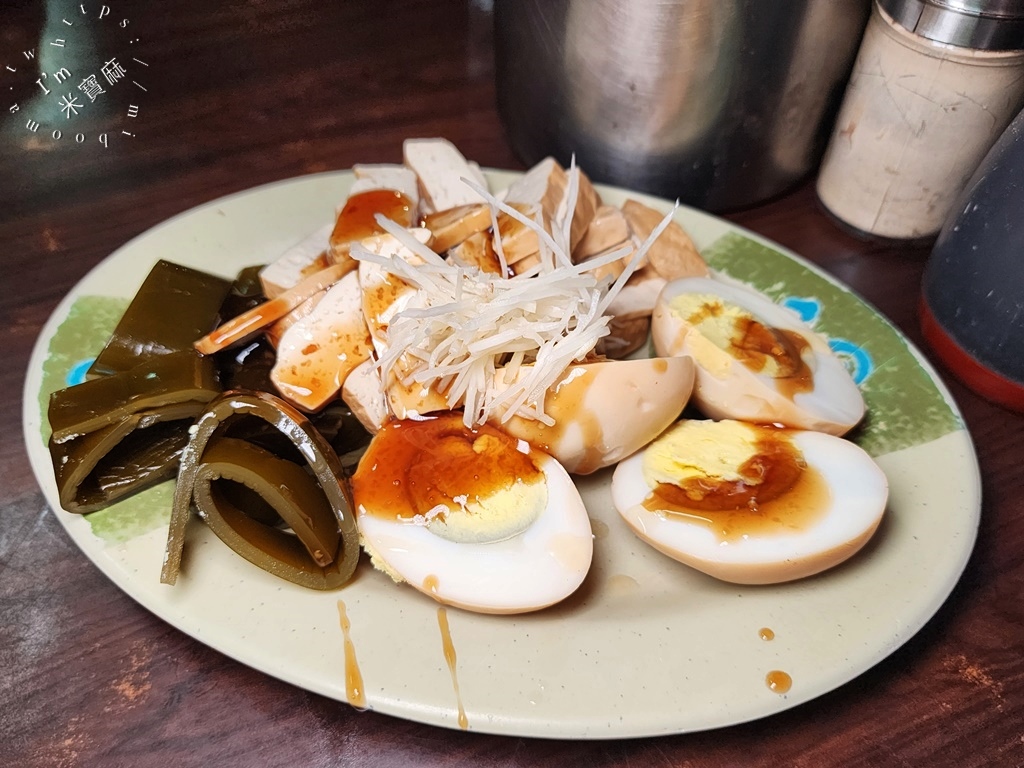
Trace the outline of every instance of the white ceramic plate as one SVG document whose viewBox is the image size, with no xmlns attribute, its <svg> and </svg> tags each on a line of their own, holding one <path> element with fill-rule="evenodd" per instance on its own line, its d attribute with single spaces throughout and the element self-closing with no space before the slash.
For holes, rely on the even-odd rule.
<svg viewBox="0 0 1024 768">
<path fill-rule="evenodd" d="M 231 277 L 243 266 L 265 263 L 332 218 L 353 177 L 339 171 L 284 181 L 223 198 L 170 219 L 125 245 L 85 277 L 56 309 L 35 346 L 25 386 L 24 429 L 32 466 L 49 502 L 74 542 L 116 585 L 152 612 L 198 640 L 246 664 L 324 696 L 346 701 L 346 650 L 338 613 L 341 602 L 351 623 L 349 668 L 359 668 L 370 709 L 440 726 L 523 736 L 578 738 L 629 737 L 702 730 L 767 716 L 819 696 L 867 670 L 909 639 L 933 615 L 955 585 L 972 549 L 980 512 L 980 481 L 974 449 L 951 398 L 920 354 L 876 312 L 807 263 L 752 234 L 701 212 L 680 208 L 677 215 L 715 269 L 751 283 L 810 318 L 856 370 L 870 413 L 856 440 L 877 458 L 892 483 L 886 520 L 868 547 L 838 569 L 794 584 L 744 588 L 718 582 L 669 560 L 635 538 L 611 507 L 608 470 L 580 481 L 596 535 L 594 567 L 578 593 L 554 609 L 516 617 L 483 616 L 447 609 L 451 648 L 456 652 L 455 681 L 446 661 L 438 604 L 361 564 L 354 581 L 338 592 L 314 593 L 276 579 L 242 560 L 199 524 L 191 526 L 184 575 L 173 588 L 159 582 L 172 484 L 165 484 L 87 518 L 60 510 L 45 442 L 44 405 L 49 392 L 66 385 L 99 348 L 152 265 L 161 258 Z M 779 672 L 793 681 L 785 693 L 768 685 Z M 491 172 L 492 189 L 501 189 L 515 174 Z M 608 202 L 622 202 L 625 192 L 601 188 Z"/>
</svg>

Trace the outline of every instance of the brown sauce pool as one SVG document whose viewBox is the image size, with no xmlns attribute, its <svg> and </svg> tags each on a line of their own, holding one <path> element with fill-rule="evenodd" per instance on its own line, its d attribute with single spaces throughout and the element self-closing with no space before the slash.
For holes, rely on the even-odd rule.
<svg viewBox="0 0 1024 768">
<path fill-rule="evenodd" d="M 678 516 L 689 522 L 702 525 L 714 533 L 719 540 L 729 542 L 741 540 L 746 536 L 770 536 L 805 530 L 817 523 L 825 514 L 831 494 L 828 486 L 823 477 L 815 470 L 806 468 L 793 486 L 778 498 L 749 507 L 730 510 L 707 510 L 675 504 L 655 494 L 649 495 L 642 504 L 650 511 L 667 513 L 668 517 Z"/>
<path fill-rule="evenodd" d="M 332 245 L 339 246 L 380 234 L 384 231 L 377 222 L 375 216 L 379 213 L 405 227 L 412 227 L 414 214 L 411 202 L 404 194 L 395 190 L 377 189 L 355 194 L 348 198 L 338 219 L 330 237 Z"/>
<path fill-rule="evenodd" d="M 804 463 L 802 456 L 787 436 L 786 430 L 760 427 L 756 454 L 741 466 L 741 474 L 748 478 L 757 478 L 761 482 L 748 484 L 742 481 L 722 481 L 717 483 L 707 478 L 692 479 L 681 485 L 661 484 L 644 500 L 643 506 L 650 511 L 677 517 L 705 526 L 721 541 L 736 541 L 748 536 L 770 536 L 805 530 L 813 526 L 826 514 L 831 496 L 830 488 L 822 475 Z"/>
<path fill-rule="evenodd" d="M 517 450 L 518 441 L 487 424 L 470 429 L 462 423 L 462 414 L 456 412 L 422 420 L 389 421 L 374 437 L 351 480 L 354 499 L 368 513 L 391 519 L 411 519 L 441 504 L 453 508 L 459 506 L 454 497 L 483 498 L 519 482 L 532 483 L 540 480 L 542 473 L 529 456 Z"/>
</svg>

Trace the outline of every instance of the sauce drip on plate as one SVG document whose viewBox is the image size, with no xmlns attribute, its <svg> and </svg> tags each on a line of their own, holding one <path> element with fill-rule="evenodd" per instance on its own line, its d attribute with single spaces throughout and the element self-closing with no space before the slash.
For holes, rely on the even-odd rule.
<svg viewBox="0 0 1024 768">
<path fill-rule="evenodd" d="M 347 615 L 346 606 L 342 600 L 338 600 L 337 603 L 341 628 L 343 633 L 344 643 L 346 694 L 349 704 L 358 709 L 365 710 L 367 705 L 363 681 L 356 657 L 355 650 L 350 634 L 351 625 Z"/>
<path fill-rule="evenodd" d="M 446 608 L 440 606 L 437 610 L 437 618 L 442 641 L 443 652 L 450 672 L 458 707 L 458 721 L 460 728 L 464 730 L 468 729 L 468 721 L 461 698 L 456 669 L 456 653 L 452 641 Z"/>
<path fill-rule="evenodd" d="M 791 689 L 792 683 L 792 677 L 787 673 L 780 670 L 772 670 L 766 676 L 765 681 L 768 688 L 773 692 L 781 695 L 786 693 Z"/>
</svg>

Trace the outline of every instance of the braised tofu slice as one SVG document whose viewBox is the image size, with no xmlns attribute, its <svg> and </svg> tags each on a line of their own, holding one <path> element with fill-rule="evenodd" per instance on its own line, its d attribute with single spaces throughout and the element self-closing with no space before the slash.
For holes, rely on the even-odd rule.
<svg viewBox="0 0 1024 768">
<path fill-rule="evenodd" d="M 661 292 L 668 281 L 655 272 L 649 263 L 647 266 L 637 269 L 629 278 L 607 308 L 606 313 L 617 318 L 625 319 L 651 315 Z"/>
<path fill-rule="evenodd" d="M 385 233 L 375 217 L 379 214 L 405 228 L 414 227 L 417 217 L 416 208 L 408 197 L 398 190 L 386 189 L 373 189 L 350 195 L 338 216 L 330 236 L 330 246 L 329 255 L 334 263 L 342 263 L 349 259 L 349 250 L 352 243 Z"/>
<path fill-rule="evenodd" d="M 392 371 L 387 385 L 383 387 L 380 372 L 373 360 L 367 360 L 352 370 L 344 382 L 341 393 L 343 399 L 366 430 L 374 435 L 390 418 L 401 419 L 415 418 L 435 412 L 451 410 L 447 400 L 432 387 L 416 384 L 401 384 Z"/>
<path fill-rule="evenodd" d="M 282 335 L 276 347 L 277 359 L 269 376 L 283 397 L 304 410 L 317 411 L 338 395 L 346 378 L 355 367 L 369 358 L 372 347 L 370 335 L 363 317 L 360 300 L 361 290 L 357 271 L 351 271 L 330 288 L 308 314 L 294 323 Z"/>
<path fill-rule="evenodd" d="M 391 318 L 408 304 L 416 289 L 378 264 L 371 261 L 360 261 L 357 271 L 362 292 L 358 301 L 378 355 L 384 355 L 388 349 L 387 328 Z M 362 241 L 361 245 L 372 253 L 385 258 L 402 259 L 414 265 L 423 263 L 422 258 L 388 232 Z M 424 244 L 430 239 L 430 232 L 423 228 L 414 228 L 409 233 L 418 241 Z"/>
<path fill-rule="evenodd" d="M 464 205 L 483 202 L 480 195 L 462 180 L 467 178 L 487 190 L 487 181 L 479 167 L 468 161 L 451 142 L 440 138 L 408 139 L 403 144 L 403 156 L 405 165 L 413 171 L 417 178 L 421 201 L 421 211 L 424 215 Z"/>
<path fill-rule="evenodd" d="M 293 325 L 300 320 L 309 315 L 327 292 L 326 288 L 311 296 L 286 315 L 264 329 L 264 334 L 269 344 L 276 349 L 284 333 Z"/>
<path fill-rule="evenodd" d="M 509 266 L 510 270 L 517 276 L 521 275 L 530 270 L 533 269 L 541 264 L 541 258 L 539 252 L 536 252 L 518 260 L 513 264 Z"/>
<path fill-rule="evenodd" d="M 657 274 L 667 280 L 709 275 L 709 269 L 690 237 L 677 222 L 672 221 L 652 245 L 647 254 L 647 260 Z M 664 219 L 665 214 L 649 207 L 635 200 L 629 199 L 622 206 L 623 213 L 630 227 L 637 244 L 642 243 Z"/>
<path fill-rule="evenodd" d="M 451 262 L 466 267 L 475 267 L 484 272 L 495 274 L 502 274 L 501 264 L 493 246 L 493 240 L 490 231 L 482 231 L 472 235 L 448 251 L 447 259 Z"/>
<path fill-rule="evenodd" d="M 368 432 L 374 435 L 388 418 L 387 402 L 381 384 L 380 376 L 375 363 L 372 359 L 367 359 L 354 368 L 346 378 L 342 385 L 341 396 L 354 415 Z"/>
<path fill-rule="evenodd" d="M 579 263 L 585 265 L 589 262 L 600 262 L 606 255 L 610 257 L 613 251 L 624 251 L 623 255 L 612 261 L 607 261 L 589 270 L 598 279 L 608 278 L 613 281 L 619 278 L 630 264 L 636 252 L 630 241 L 615 246 L 602 253 L 598 253 Z"/>
<path fill-rule="evenodd" d="M 501 251 L 509 267 L 526 258 L 537 256 L 540 247 L 537 232 L 519 219 L 503 211 L 497 217 L 497 231 L 494 238 L 500 242 Z M 509 202 L 508 206 L 548 230 L 550 221 L 538 205 L 519 202 Z"/>
<path fill-rule="evenodd" d="M 355 179 L 349 193 L 351 195 L 376 189 L 389 189 L 399 191 L 409 199 L 414 209 L 418 209 L 419 201 L 418 181 L 415 173 L 408 167 L 398 164 L 358 164 L 353 167 Z"/>
<path fill-rule="evenodd" d="M 438 253 L 442 253 L 460 244 L 469 238 L 490 228 L 492 223 L 490 206 L 481 203 L 464 205 L 430 214 L 424 218 L 423 226 L 432 233 L 431 247 Z"/>
<path fill-rule="evenodd" d="M 328 253 L 330 237 L 334 224 L 326 224 L 290 248 L 260 271 L 259 276 L 265 296 L 270 299 L 293 287 L 306 277 L 325 268 L 330 263 Z"/>
<path fill-rule="evenodd" d="M 565 249 L 570 253 L 584 237 L 600 205 L 600 198 L 589 179 L 578 167 L 567 172 L 554 158 L 548 157 L 538 163 L 508 188 L 503 201 L 526 215 L 560 240 L 564 239 L 563 227 L 571 213 L 568 242 Z M 509 265 L 539 252 L 540 246 L 537 232 L 506 212 L 498 216 L 498 226 L 503 252 Z M 576 193 L 571 212 L 569 208 L 569 190 L 575 185 Z"/>
<path fill-rule="evenodd" d="M 548 157 L 538 163 L 508 187 L 503 201 L 550 231 L 564 197 L 568 181 L 567 173 L 554 158 Z M 511 266 L 520 260 L 538 253 L 540 249 L 538 235 L 533 229 L 505 212 L 498 215 L 498 235 L 506 262 Z"/>
<path fill-rule="evenodd" d="M 609 251 L 629 241 L 631 237 L 631 230 L 624 214 L 619 208 L 609 205 L 601 205 L 596 211 L 585 233 L 573 249 L 572 258 L 575 263 L 581 263 L 589 258 Z"/>
</svg>

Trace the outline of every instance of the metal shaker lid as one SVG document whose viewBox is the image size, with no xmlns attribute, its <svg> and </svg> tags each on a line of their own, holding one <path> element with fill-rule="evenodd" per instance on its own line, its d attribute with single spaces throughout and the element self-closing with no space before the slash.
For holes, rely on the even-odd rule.
<svg viewBox="0 0 1024 768">
<path fill-rule="evenodd" d="M 987 50 L 1024 50 L 1024 0 L 876 0 L 879 6 L 904 28 L 930 40 L 962 47 Z"/>
</svg>

